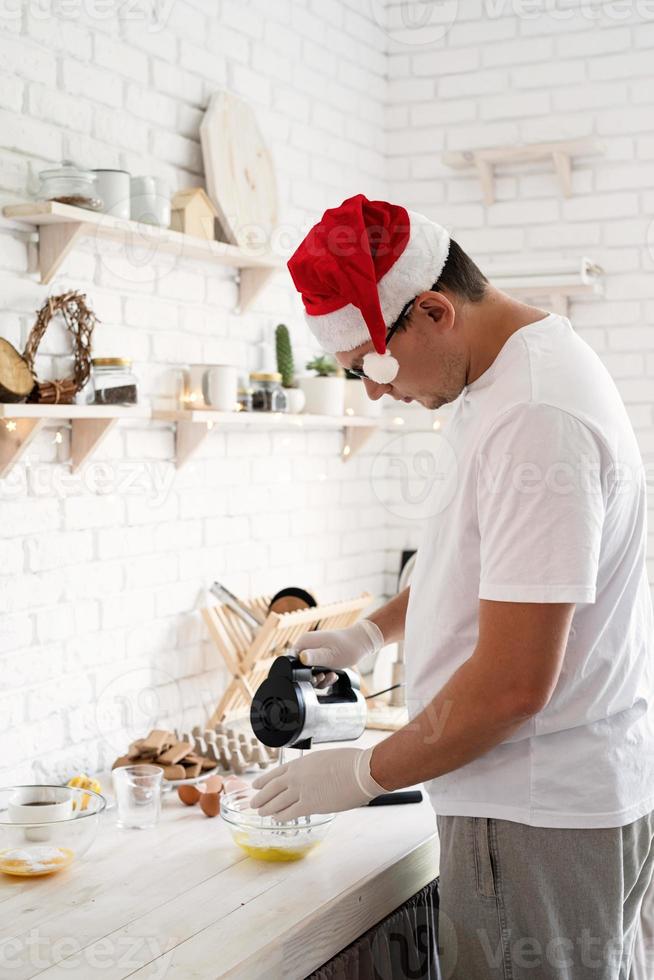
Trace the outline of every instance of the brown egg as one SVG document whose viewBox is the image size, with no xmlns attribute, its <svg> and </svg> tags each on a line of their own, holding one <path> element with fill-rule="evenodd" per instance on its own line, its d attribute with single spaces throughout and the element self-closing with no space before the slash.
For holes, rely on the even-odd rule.
<svg viewBox="0 0 654 980">
<path fill-rule="evenodd" d="M 178 787 L 178 796 L 182 803 L 188 806 L 192 806 L 196 804 L 200 798 L 202 794 L 195 785 L 183 785 Z"/>
<path fill-rule="evenodd" d="M 207 817 L 214 817 L 218 815 L 220 808 L 220 793 L 210 793 L 206 792 L 200 795 L 200 806 Z"/>
</svg>

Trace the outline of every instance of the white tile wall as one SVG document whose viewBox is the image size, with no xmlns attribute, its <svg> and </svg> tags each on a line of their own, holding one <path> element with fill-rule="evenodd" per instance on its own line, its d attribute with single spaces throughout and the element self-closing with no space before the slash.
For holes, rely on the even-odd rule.
<svg viewBox="0 0 654 980">
<path fill-rule="evenodd" d="M 321 211 L 354 192 L 396 198 L 450 226 L 463 245 L 479 258 L 589 253 L 607 269 L 607 299 L 573 306 L 574 325 L 606 360 L 627 400 L 647 461 L 654 462 L 650 375 L 654 365 L 651 209 L 654 202 L 651 62 L 654 28 L 654 3 L 476 0 L 429 5 L 383 0 L 184 0 L 100 4 L 87 0 L 60 5 L 28 0 L 0 11 L 0 204 L 34 194 L 37 171 L 67 155 L 88 166 L 113 166 L 161 176 L 174 188 L 202 182 L 198 126 L 210 93 L 225 84 L 252 101 L 274 154 L 279 180 L 282 222 L 294 244 Z M 66 464 L 69 432 L 58 447 L 53 425 L 38 436 L 25 464 L 0 484 L 0 730 L 9 732 L 0 761 L 0 781 L 61 777 L 75 769 L 104 767 L 153 719 L 190 724 L 207 716 L 226 680 L 199 618 L 205 587 L 216 576 L 244 595 L 298 581 L 328 600 L 368 589 L 379 595 L 393 590 L 399 550 L 419 543 L 420 459 L 424 436 L 410 434 L 409 421 L 343 466 L 336 432 L 214 433 L 197 459 L 178 473 L 173 469 L 173 433 L 168 425 L 127 423 L 114 431 L 85 472 L 72 476 Z M 76 248 L 49 289 L 36 282 L 28 237 L 0 220 L 0 333 L 20 346 L 47 293 L 75 286 L 86 292 L 99 317 L 96 352 L 132 355 L 146 396 L 167 393 L 176 362 L 237 357 L 247 369 L 260 366 L 261 346 L 281 319 L 291 325 L 300 367 L 312 348 L 287 278 L 280 274 L 246 316 L 233 313 L 236 288 L 230 273 L 162 257 L 140 265 L 106 243 Z M 443 149 L 592 134 L 604 139 L 606 155 L 576 163 L 574 199 L 562 201 L 550 172 L 539 166 L 499 174 L 497 204 L 484 209 L 476 179 L 444 169 L 439 158 Z M 43 344 L 42 374 L 65 371 L 65 347 L 54 331 Z"/>
</svg>

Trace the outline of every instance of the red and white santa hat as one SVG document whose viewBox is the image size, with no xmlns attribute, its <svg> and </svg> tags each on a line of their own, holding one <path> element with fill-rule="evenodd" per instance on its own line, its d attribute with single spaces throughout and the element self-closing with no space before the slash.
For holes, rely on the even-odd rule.
<svg viewBox="0 0 654 980">
<path fill-rule="evenodd" d="M 287 263 L 291 276 L 303 299 L 307 324 L 324 350 L 331 353 L 350 350 L 370 340 L 376 350 L 365 355 L 362 368 L 368 377 L 381 384 L 391 383 L 400 367 L 385 346 L 386 333 L 408 302 L 420 293 L 429 289 L 438 280 L 448 256 L 450 237 L 444 228 L 420 214 L 382 201 L 371 201 L 359 194 L 328 210 L 308 234 Z"/>
</svg>

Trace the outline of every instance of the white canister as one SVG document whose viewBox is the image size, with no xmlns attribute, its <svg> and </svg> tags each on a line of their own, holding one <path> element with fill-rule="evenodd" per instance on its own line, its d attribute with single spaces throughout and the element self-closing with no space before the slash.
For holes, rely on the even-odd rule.
<svg viewBox="0 0 654 980">
<path fill-rule="evenodd" d="M 230 365 L 214 365 L 207 368 L 204 377 L 203 393 L 206 403 L 216 410 L 226 412 L 237 411 L 238 389 L 238 382 L 237 367 Z"/>
<path fill-rule="evenodd" d="M 171 220 L 171 205 L 169 189 L 166 183 L 159 178 L 150 176 L 132 177 L 130 181 L 130 191 L 131 197 L 130 208 L 131 220 L 168 228 Z"/>
<path fill-rule="evenodd" d="M 96 176 L 96 188 L 99 196 L 103 202 L 102 210 L 110 215 L 129 220 L 131 213 L 131 199 L 130 176 L 127 171 L 106 169 L 96 169 L 92 171 Z"/>
<path fill-rule="evenodd" d="M 207 365 L 203 364 L 188 365 L 184 370 L 184 379 L 182 401 L 182 407 L 190 409 L 206 407 L 205 394 L 205 378 L 207 371 Z"/>
</svg>

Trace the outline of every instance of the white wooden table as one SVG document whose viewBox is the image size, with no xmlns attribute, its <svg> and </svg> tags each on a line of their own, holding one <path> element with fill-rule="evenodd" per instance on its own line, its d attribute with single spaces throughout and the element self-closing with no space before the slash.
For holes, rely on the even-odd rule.
<svg viewBox="0 0 654 980">
<path fill-rule="evenodd" d="M 303 978 L 412 896 L 438 874 L 438 841 L 435 817 L 425 793 L 422 803 L 391 807 L 363 808 L 337 814 L 324 843 L 299 862 L 269 863 L 251 859 L 235 845 L 222 818 L 207 819 L 199 807 L 185 808 L 173 793 L 165 796 L 160 826 L 148 831 L 118 830 L 113 809 L 102 816 L 99 836 L 84 859 L 59 875 L 26 881 L 0 874 L 0 977 L 6 980 L 90 979 L 186 980 Z M 367 730 L 355 745 L 363 747 L 388 735 Z"/>
</svg>

